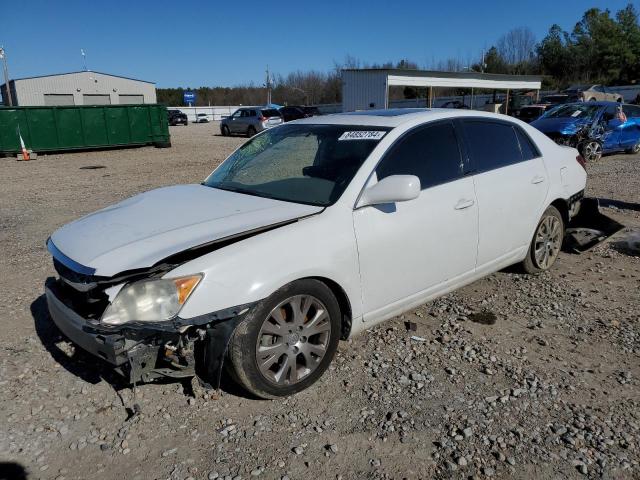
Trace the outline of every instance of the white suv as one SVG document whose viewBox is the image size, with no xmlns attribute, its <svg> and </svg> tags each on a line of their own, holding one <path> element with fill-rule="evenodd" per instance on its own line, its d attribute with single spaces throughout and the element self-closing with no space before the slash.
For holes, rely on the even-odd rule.
<svg viewBox="0 0 640 480">
<path fill-rule="evenodd" d="M 559 254 L 565 226 L 577 210 L 587 177 L 577 150 L 557 145 L 527 124 L 506 116 L 471 111 L 403 109 L 314 117 L 267 130 L 241 146 L 201 184 L 172 186 L 144 193 L 63 226 L 47 242 L 60 278 L 47 281 L 46 291 L 52 319 L 72 341 L 114 365 L 133 382 L 194 375 L 217 387 L 223 363 L 242 386 L 262 398 L 293 394 L 311 385 L 323 374 L 336 352 L 338 341 L 519 261 L 528 273 L 550 269 Z"/>
</svg>

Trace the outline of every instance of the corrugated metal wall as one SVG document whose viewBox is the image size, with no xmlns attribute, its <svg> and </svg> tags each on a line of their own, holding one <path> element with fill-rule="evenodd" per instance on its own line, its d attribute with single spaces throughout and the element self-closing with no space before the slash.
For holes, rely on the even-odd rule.
<svg viewBox="0 0 640 480">
<path fill-rule="evenodd" d="M 344 112 L 359 110 L 380 109 L 387 108 L 388 98 L 387 77 L 387 73 L 383 71 L 347 71 L 342 71 L 342 108 Z"/>
<path fill-rule="evenodd" d="M 96 95 L 108 95 L 110 104 L 120 104 L 120 95 L 127 96 L 135 95 L 143 99 L 145 104 L 157 104 L 155 85 L 151 83 L 88 71 L 59 75 L 14 80 L 18 106 L 40 106 L 45 105 L 45 95 L 73 95 L 75 105 L 84 105 L 85 96 L 89 99 Z"/>
</svg>

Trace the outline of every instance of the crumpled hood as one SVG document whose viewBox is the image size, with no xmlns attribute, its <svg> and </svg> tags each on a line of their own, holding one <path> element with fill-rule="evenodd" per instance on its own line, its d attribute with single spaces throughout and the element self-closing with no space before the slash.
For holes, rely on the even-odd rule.
<svg viewBox="0 0 640 480">
<path fill-rule="evenodd" d="M 558 133 L 569 134 L 573 133 L 582 125 L 590 123 L 592 119 L 564 118 L 540 118 L 529 124 L 544 133 Z"/>
<path fill-rule="evenodd" d="M 215 240 L 320 212 L 323 208 L 236 193 L 199 185 L 179 185 L 154 190 L 140 194 L 72 222 L 58 229 L 51 237 L 51 241 L 60 252 L 79 264 L 95 269 L 95 274 L 101 276 L 111 276 L 126 270 L 149 267 L 172 254 Z"/>
</svg>

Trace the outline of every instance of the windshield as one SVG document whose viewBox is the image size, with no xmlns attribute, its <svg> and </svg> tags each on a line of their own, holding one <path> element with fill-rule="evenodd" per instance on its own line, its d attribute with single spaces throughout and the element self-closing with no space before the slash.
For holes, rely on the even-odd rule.
<svg viewBox="0 0 640 480">
<path fill-rule="evenodd" d="M 544 116 L 546 118 L 570 118 L 589 119 L 593 119 L 602 106 L 597 105 L 591 105 L 587 103 L 582 104 L 571 104 L 558 106 L 547 112 Z"/>
<path fill-rule="evenodd" d="M 389 129 L 381 127 L 363 127 L 348 125 L 296 125 L 292 124 L 269 129 L 243 145 L 218 167 L 203 184 L 211 187 L 286 201 L 322 206 L 331 205 L 338 199 L 362 164 Z"/>
</svg>

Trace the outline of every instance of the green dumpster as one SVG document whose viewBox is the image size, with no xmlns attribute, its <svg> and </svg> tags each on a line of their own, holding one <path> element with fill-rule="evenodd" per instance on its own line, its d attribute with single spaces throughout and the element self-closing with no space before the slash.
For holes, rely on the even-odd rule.
<svg viewBox="0 0 640 480">
<path fill-rule="evenodd" d="M 37 152 L 58 151 L 149 145 L 160 147 L 171 147 L 166 106 L 154 104 L 146 105 L 67 106 L 39 107 L 10 107 L 0 108 L 0 154 L 15 154 L 21 151 L 19 136 L 24 140 L 27 149 Z"/>
</svg>

